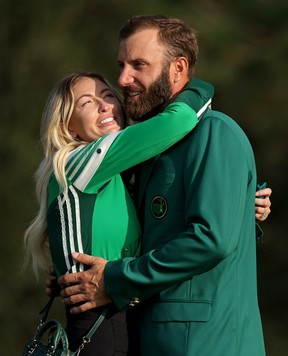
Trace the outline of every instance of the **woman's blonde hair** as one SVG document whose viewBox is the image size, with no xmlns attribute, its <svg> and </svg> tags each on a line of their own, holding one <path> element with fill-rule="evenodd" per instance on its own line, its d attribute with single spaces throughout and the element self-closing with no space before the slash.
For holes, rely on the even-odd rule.
<svg viewBox="0 0 288 356">
<path fill-rule="evenodd" d="M 48 186 L 52 171 L 53 171 L 62 192 L 67 191 L 67 183 L 65 173 L 65 165 L 68 153 L 77 147 L 88 143 L 72 136 L 69 131 L 68 127 L 74 106 L 74 98 L 72 89 L 75 83 L 81 78 L 86 77 L 100 80 L 110 88 L 118 100 L 122 105 L 122 98 L 119 93 L 115 90 L 103 76 L 92 72 L 81 71 L 71 74 L 60 81 L 56 85 L 50 93 L 43 111 L 40 134 L 44 152 L 44 157 L 35 174 L 37 199 L 39 203 L 39 209 L 38 213 L 26 231 L 24 236 L 25 256 L 24 266 L 26 266 L 31 259 L 34 272 L 37 276 L 40 268 L 47 269 L 52 265 L 49 249 L 47 226 L 47 198 Z"/>
</svg>

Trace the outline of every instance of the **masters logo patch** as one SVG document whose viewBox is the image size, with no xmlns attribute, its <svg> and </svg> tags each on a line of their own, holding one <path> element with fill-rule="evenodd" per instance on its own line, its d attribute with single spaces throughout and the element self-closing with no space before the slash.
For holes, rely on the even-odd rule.
<svg viewBox="0 0 288 356">
<path fill-rule="evenodd" d="M 155 196 L 152 201 L 151 204 L 151 212 L 154 218 L 159 219 L 163 218 L 166 214 L 168 209 L 168 205 L 167 202 L 164 197 L 159 196 Z"/>
</svg>

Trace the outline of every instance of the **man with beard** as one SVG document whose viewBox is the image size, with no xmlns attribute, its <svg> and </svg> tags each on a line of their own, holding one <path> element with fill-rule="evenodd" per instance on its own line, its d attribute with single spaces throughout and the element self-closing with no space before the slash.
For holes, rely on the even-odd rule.
<svg viewBox="0 0 288 356">
<path fill-rule="evenodd" d="M 193 132 L 167 151 L 142 165 L 139 175 L 137 201 L 143 232 L 141 256 L 109 262 L 100 258 L 79 254 L 73 254 L 74 260 L 92 267 L 87 271 L 60 277 L 58 283 L 68 286 L 60 292 L 66 304 L 83 303 L 72 308 L 71 313 L 77 313 L 113 302 L 119 310 L 130 309 L 132 331 L 130 335 L 130 355 L 156 356 L 161 355 L 181 356 L 252 355 L 265 356 L 261 322 L 257 298 L 254 200 L 256 181 L 256 172 L 253 152 L 247 137 L 238 125 L 225 114 L 208 109 Z M 141 16 L 130 19 L 121 30 L 118 63 L 121 69 L 119 84 L 123 89 L 128 117 L 141 121 L 160 111 L 169 100 L 180 92 L 193 76 L 198 51 L 195 32 L 180 20 L 157 16 Z M 269 191 L 265 190 L 257 194 L 269 194 L 255 214 L 264 217 L 270 212 Z"/>
<path fill-rule="evenodd" d="M 144 121 L 148 119 L 161 110 L 161 106 L 165 103 L 170 99 L 172 95 L 170 82 L 169 77 L 169 68 L 168 64 L 163 67 L 161 72 L 158 77 L 153 81 L 149 87 L 145 87 L 143 84 L 139 83 L 126 84 L 127 82 L 124 78 L 123 85 L 120 84 L 123 89 L 124 98 L 125 110 L 127 117 L 131 119 L 136 122 L 140 122 Z M 123 64 L 119 61 L 119 67 L 121 68 Z M 119 77 L 119 83 L 123 82 Z M 122 73 L 121 77 L 124 75 Z"/>
</svg>

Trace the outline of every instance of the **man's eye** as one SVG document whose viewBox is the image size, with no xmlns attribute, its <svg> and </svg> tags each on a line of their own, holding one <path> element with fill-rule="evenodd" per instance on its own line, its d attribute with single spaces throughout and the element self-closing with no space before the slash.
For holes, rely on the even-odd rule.
<svg viewBox="0 0 288 356">
<path fill-rule="evenodd" d="M 124 67 L 124 64 L 121 62 L 117 62 L 119 69 L 122 71 Z"/>
<path fill-rule="evenodd" d="M 142 62 L 138 62 L 134 64 L 134 68 L 136 69 L 140 69 L 144 67 L 145 65 L 146 64 Z"/>
</svg>

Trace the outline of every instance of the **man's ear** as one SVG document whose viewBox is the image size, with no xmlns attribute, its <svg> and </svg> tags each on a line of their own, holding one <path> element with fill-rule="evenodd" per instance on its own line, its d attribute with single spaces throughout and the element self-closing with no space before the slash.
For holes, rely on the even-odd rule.
<svg viewBox="0 0 288 356">
<path fill-rule="evenodd" d="M 171 63 L 170 74 L 172 79 L 174 83 L 176 83 L 184 79 L 185 80 L 187 80 L 188 75 L 188 71 L 189 67 L 188 60 L 184 57 L 178 57 L 174 59 L 175 60 Z"/>
</svg>

